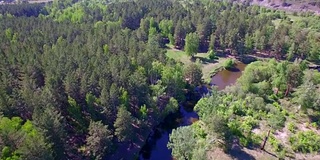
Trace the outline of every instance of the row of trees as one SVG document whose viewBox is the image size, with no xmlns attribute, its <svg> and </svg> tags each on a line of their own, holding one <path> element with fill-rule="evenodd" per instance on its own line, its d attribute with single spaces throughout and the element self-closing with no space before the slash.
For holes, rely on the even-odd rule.
<svg viewBox="0 0 320 160">
<path fill-rule="evenodd" d="M 5 6 L 2 10 L 3 15 L 7 13 L 17 16 L 37 16 L 49 18 L 59 22 L 68 21 L 74 23 L 91 23 L 113 21 L 111 22 L 119 21 L 122 28 L 138 29 L 138 38 L 146 42 L 148 38 L 149 33 L 153 34 L 160 33 L 161 37 L 168 40 L 177 48 L 183 49 L 189 33 L 198 34 L 196 39 L 194 34 L 192 40 L 196 40 L 194 47 L 199 42 L 198 50 L 205 52 L 208 48 L 212 50 L 231 50 L 233 54 L 250 54 L 258 51 L 265 52 L 271 56 L 278 58 L 286 58 L 292 61 L 295 57 L 306 58 L 312 61 L 319 61 L 319 33 L 320 27 L 318 23 L 319 17 L 311 15 L 300 19 L 291 20 L 291 16 L 286 15 L 286 13 L 281 11 L 270 10 L 256 6 L 251 6 L 221 2 L 205 2 L 195 1 L 195 3 L 178 1 L 145 1 L 141 0 L 136 2 L 131 1 L 119 3 L 114 2 L 92 1 L 84 1 L 73 4 L 73 1 L 68 1 L 62 2 L 56 1 L 48 6 L 44 7 L 38 4 L 37 5 L 23 6 L 24 9 L 16 9 L 12 6 Z"/>
</svg>

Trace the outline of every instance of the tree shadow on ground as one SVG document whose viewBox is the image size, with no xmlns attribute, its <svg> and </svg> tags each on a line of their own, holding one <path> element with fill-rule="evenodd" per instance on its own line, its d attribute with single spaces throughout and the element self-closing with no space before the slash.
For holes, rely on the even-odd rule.
<svg viewBox="0 0 320 160">
<path fill-rule="evenodd" d="M 236 138 L 232 140 L 232 144 L 231 149 L 226 153 L 229 155 L 234 159 L 239 160 L 255 160 L 255 157 L 249 154 L 242 150 L 242 146 L 240 144 L 238 139 Z"/>
<path fill-rule="evenodd" d="M 214 60 L 216 59 L 211 60 L 207 58 L 203 57 L 195 56 L 190 59 L 192 62 L 196 62 L 197 59 L 199 59 L 202 63 L 203 64 L 213 63 L 217 63 L 219 61 Z"/>
<path fill-rule="evenodd" d="M 238 149 L 231 149 L 228 153 L 233 159 L 240 160 L 256 160 L 254 159 L 256 158 L 251 155 L 247 153 L 240 148 Z"/>
<path fill-rule="evenodd" d="M 312 123 L 316 123 L 317 124 L 317 128 L 320 128 L 320 123 L 319 118 L 320 120 L 320 114 L 311 114 L 313 115 L 308 115 L 308 117 L 311 122 Z"/>
<path fill-rule="evenodd" d="M 248 64 L 252 62 L 257 61 L 257 58 L 250 55 L 242 55 L 237 58 L 237 59 L 241 62 L 245 64 Z"/>
<path fill-rule="evenodd" d="M 263 150 L 264 152 L 276 158 L 278 158 L 276 155 L 272 153 L 265 150 Z"/>
</svg>

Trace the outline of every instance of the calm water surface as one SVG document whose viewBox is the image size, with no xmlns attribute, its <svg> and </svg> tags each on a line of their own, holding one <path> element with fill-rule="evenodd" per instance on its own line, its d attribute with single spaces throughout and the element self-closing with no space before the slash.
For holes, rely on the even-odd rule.
<svg viewBox="0 0 320 160">
<path fill-rule="evenodd" d="M 241 76 L 242 72 L 245 69 L 246 65 L 246 64 L 239 62 L 237 62 L 236 67 L 235 69 L 227 70 L 223 70 L 219 72 L 213 77 L 212 78 L 211 83 L 216 86 L 217 86 L 219 90 L 221 90 L 225 88 L 226 86 L 234 84 L 239 77 Z"/>
</svg>

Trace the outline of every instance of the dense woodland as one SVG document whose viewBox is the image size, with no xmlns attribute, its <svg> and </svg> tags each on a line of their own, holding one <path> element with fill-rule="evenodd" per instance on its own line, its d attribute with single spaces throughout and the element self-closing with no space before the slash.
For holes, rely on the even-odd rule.
<svg viewBox="0 0 320 160">
<path fill-rule="evenodd" d="M 237 85 L 220 92 L 214 90 L 211 95 L 200 100 L 195 108 L 200 116 L 200 121 L 192 126 L 179 128 L 173 131 L 169 145 L 173 150 L 173 155 L 178 159 L 192 159 L 193 156 L 206 158 L 206 148 L 211 147 L 210 138 L 215 137 L 224 142 L 228 142 L 234 137 L 238 137 L 244 146 L 254 144 L 260 138 L 252 133 L 252 129 L 258 125 L 260 120 L 267 120 L 268 124 L 275 130 L 283 127 L 289 113 L 278 100 L 286 98 L 288 106 L 298 104 L 306 115 L 315 117 L 319 116 L 319 73 L 308 71 L 304 61 L 294 60 L 298 58 L 317 63 L 320 59 L 320 17 L 307 13 L 296 14 L 297 19 L 292 21 L 286 13 L 259 7 L 227 2 L 162 0 L 143 0 L 118 2 L 89 0 L 83 1 L 66 0 L 62 1 L 56 0 L 49 4 L 0 5 L 0 109 L 1 113 L 0 126 L 0 143 L 1 159 L 106 159 L 124 146 L 129 148 L 145 141 L 152 128 L 159 123 L 168 115 L 178 110 L 178 103 L 185 100 L 186 89 L 191 89 L 201 83 L 201 74 L 196 66 L 185 66 L 166 57 L 166 44 L 170 44 L 179 49 L 184 49 L 192 56 L 199 51 L 225 54 L 242 55 L 260 53 L 276 59 L 268 62 L 255 62 L 249 65 Z M 292 148 L 294 152 L 314 152 L 319 151 L 320 136 L 311 131 L 310 133 L 299 132 L 292 136 Z M 176 149 L 177 141 L 185 136 L 191 140 L 183 149 Z M 310 138 L 300 144 L 298 140 L 302 137 Z M 315 126 L 319 126 L 320 121 L 313 121 Z M 280 63 L 275 60 L 289 60 Z M 221 143 L 227 148 L 228 143 Z M 191 147 L 194 152 L 188 152 Z M 137 154 L 132 154 L 133 159 Z"/>
</svg>

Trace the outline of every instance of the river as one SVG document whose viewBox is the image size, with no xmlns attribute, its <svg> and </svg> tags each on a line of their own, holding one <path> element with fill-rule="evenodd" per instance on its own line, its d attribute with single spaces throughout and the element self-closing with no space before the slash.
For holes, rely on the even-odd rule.
<svg viewBox="0 0 320 160">
<path fill-rule="evenodd" d="M 155 130 L 153 135 L 145 145 L 140 152 L 139 160 L 172 160 L 171 150 L 167 149 L 167 144 L 169 140 L 169 136 L 172 130 L 172 129 L 176 128 L 180 126 L 184 126 L 191 125 L 193 122 L 198 120 L 199 118 L 197 114 L 193 109 L 193 108 L 197 101 L 192 102 L 188 101 L 181 105 L 178 113 L 174 115 L 173 114 L 174 118 L 170 118 L 171 120 L 165 122 L 159 127 Z M 234 84 L 239 77 L 241 76 L 242 72 L 247 65 L 237 61 L 235 68 L 230 70 L 223 70 L 219 72 L 213 77 L 212 76 L 211 84 L 217 86 L 219 90 L 223 90 L 226 86 Z M 200 93 L 205 93 L 207 92 L 206 88 L 200 88 L 203 89 Z M 187 101 L 193 98 L 189 96 L 187 96 Z"/>
</svg>

